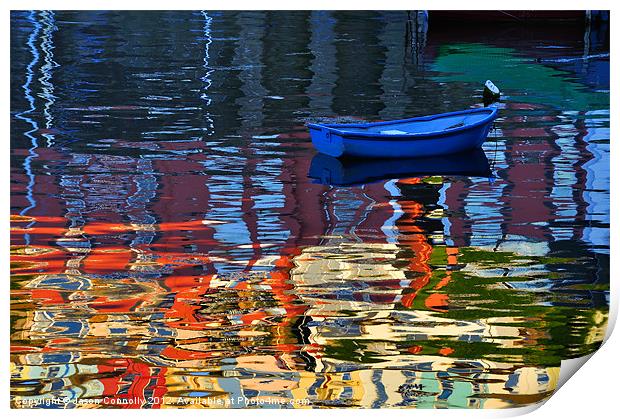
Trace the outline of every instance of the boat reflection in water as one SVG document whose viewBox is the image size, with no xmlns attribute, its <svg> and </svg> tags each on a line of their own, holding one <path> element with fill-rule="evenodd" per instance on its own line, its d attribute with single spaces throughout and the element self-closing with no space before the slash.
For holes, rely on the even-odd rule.
<svg viewBox="0 0 620 419">
<path fill-rule="evenodd" d="M 443 156 L 420 158 L 396 159 L 360 159 L 356 158 L 344 159 L 339 159 L 319 153 L 312 160 L 308 176 L 317 183 L 336 186 L 357 185 L 389 179 L 438 175 L 451 176 L 489 177 L 493 176 L 490 164 L 484 152 L 480 148 L 464 153 L 460 153 Z"/>
</svg>

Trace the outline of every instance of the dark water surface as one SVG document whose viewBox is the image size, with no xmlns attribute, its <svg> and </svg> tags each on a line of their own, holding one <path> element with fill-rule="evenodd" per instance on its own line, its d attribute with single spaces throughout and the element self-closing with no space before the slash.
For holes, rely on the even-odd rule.
<svg viewBox="0 0 620 419">
<path fill-rule="evenodd" d="M 606 329 L 609 295 L 609 42 L 605 26 L 586 31 L 582 23 L 533 25 L 507 24 L 491 30 L 475 24 L 460 28 L 430 23 L 427 34 L 407 35 L 407 12 L 92 12 L 12 12 L 11 17 L 11 268 L 12 404 L 58 407 L 145 407 L 246 406 L 240 397 L 265 407 L 506 407 L 526 405 L 548 397 L 557 384 L 560 360 L 590 353 L 600 345 Z M 480 106 L 484 80 L 492 79 L 504 93 L 499 120 L 484 147 L 490 176 L 429 176 L 386 179 L 374 165 L 355 169 L 316 159 L 305 123 L 320 120 L 365 121 L 408 117 Z M 336 176 L 363 176 L 352 186 L 323 185 L 307 177 L 311 163 Z"/>
</svg>

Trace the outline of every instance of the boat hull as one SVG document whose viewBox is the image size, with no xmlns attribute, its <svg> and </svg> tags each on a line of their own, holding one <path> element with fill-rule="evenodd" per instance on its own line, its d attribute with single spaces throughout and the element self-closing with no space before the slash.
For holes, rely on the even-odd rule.
<svg viewBox="0 0 620 419">
<path fill-rule="evenodd" d="M 366 134 L 347 131 L 346 125 L 331 125 L 309 124 L 310 132 L 313 145 L 319 152 L 333 157 L 352 156 L 366 158 L 407 158 L 428 157 L 458 153 L 478 148 L 483 144 L 490 130 L 496 114 L 496 109 L 481 123 L 450 130 L 425 133 L 424 134 L 384 135 Z M 448 114 L 436 115 L 402 121 L 411 121 L 422 120 L 426 118 L 438 118 L 446 115 L 451 116 L 460 115 L 456 112 Z M 381 124 L 389 129 L 389 123 L 375 123 L 366 125 L 371 126 Z M 359 127 L 364 124 L 351 124 L 351 127 Z M 471 111 L 463 111 L 462 114 L 465 115 Z"/>
</svg>

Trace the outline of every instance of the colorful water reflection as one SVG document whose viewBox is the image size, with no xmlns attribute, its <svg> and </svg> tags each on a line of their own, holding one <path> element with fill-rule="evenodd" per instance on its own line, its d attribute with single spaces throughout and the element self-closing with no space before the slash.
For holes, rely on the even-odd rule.
<svg viewBox="0 0 620 419">
<path fill-rule="evenodd" d="M 523 406 L 549 398 L 557 384 L 560 361 L 596 351 L 605 333 L 609 300 L 609 47 L 606 35 L 592 34 L 588 57 L 583 57 L 583 39 L 564 27 L 518 27 L 491 41 L 479 32 L 464 35 L 430 27 L 420 55 L 406 42 L 406 12 L 16 12 L 12 13 L 11 242 L 12 406 L 150 408 L 179 407 L 363 407 L 478 408 Z M 307 177 L 314 155 L 304 123 L 313 118 L 377 120 L 453 110 L 474 105 L 481 85 L 458 57 L 474 63 L 478 54 L 493 56 L 500 70 L 493 81 L 507 89 L 498 125 L 484 148 L 493 176 L 428 176 L 358 182 L 352 186 L 323 185 Z M 565 92 L 561 97 L 543 90 L 549 84 L 519 86 L 543 77 Z M 519 66 L 519 85 L 501 77 L 506 66 Z M 565 67 L 575 59 L 584 64 L 577 70 Z"/>
</svg>

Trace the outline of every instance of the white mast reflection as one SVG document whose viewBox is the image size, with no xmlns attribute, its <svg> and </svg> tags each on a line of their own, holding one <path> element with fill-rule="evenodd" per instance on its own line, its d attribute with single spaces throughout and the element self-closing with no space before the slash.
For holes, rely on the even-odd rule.
<svg viewBox="0 0 620 419">
<path fill-rule="evenodd" d="M 203 26 L 205 39 L 204 58 L 204 67 L 206 71 L 205 75 L 201 79 L 205 84 L 203 92 L 201 95 L 201 99 L 205 101 L 207 107 L 211 105 L 212 100 L 208 94 L 208 91 L 212 84 L 211 74 L 216 70 L 210 67 L 210 58 L 209 49 L 212 42 L 211 30 L 212 18 L 208 15 L 206 11 L 201 11 L 205 21 Z M 207 131 L 207 135 L 212 135 L 214 132 L 214 123 L 209 112 L 206 113 Z"/>
<path fill-rule="evenodd" d="M 29 203 L 27 207 L 20 211 L 20 215 L 26 215 L 28 211 L 36 207 L 36 201 L 34 197 L 33 191 L 35 183 L 35 176 L 31 167 L 32 161 L 39 156 L 36 151 L 39 145 L 35 134 L 39 129 L 38 123 L 28 115 L 36 110 L 35 98 L 32 93 L 32 84 L 34 76 L 34 69 L 41 58 L 35 43 L 41 29 L 41 26 L 37 20 L 35 11 L 31 11 L 28 16 L 28 20 L 32 23 L 34 27 L 32 32 L 28 38 L 27 44 L 32 55 L 32 59 L 26 69 L 26 81 L 22 86 L 24 91 L 24 95 L 29 105 L 29 109 L 16 114 L 16 117 L 25 121 L 33 127 L 29 130 L 23 133 L 31 141 L 31 146 L 28 150 L 28 156 L 24 159 L 23 166 L 25 172 L 29 180 L 26 189 L 26 197 Z M 27 232 L 24 237 L 27 246 L 30 244 L 30 237 Z M 29 229 L 35 222 L 34 220 L 27 225 Z"/>
<path fill-rule="evenodd" d="M 50 109 L 55 102 L 56 98 L 54 94 L 54 86 L 51 81 L 53 68 L 60 66 L 54 60 L 53 48 L 55 48 L 53 42 L 53 33 L 58 29 L 55 23 L 55 19 L 54 12 L 50 11 L 42 11 L 40 14 L 43 26 L 42 39 L 40 46 L 43 53 L 43 64 L 40 69 L 42 75 L 39 79 L 43 90 L 37 95 L 45 100 L 43 112 L 45 119 L 45 126 L 46 130 L 50 130 L 53 125 L 53 118 L 51 114 Z M 41 135 L 46 138 L 48 147 L 53 146 L 54 134 L 47 132 Z"/>
</svg>

